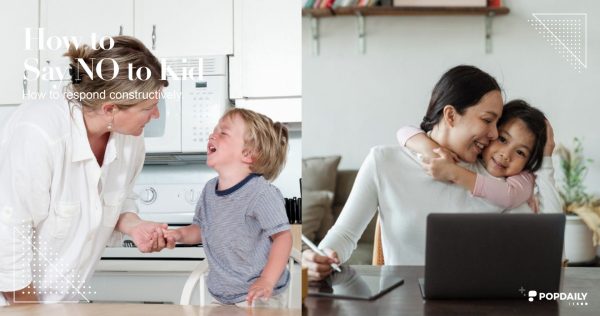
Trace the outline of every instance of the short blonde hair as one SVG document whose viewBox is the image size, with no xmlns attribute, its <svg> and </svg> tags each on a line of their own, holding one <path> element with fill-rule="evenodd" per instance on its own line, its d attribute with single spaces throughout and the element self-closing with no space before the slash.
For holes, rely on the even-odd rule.
<svg viewBox="0 0 600 316">
<path fill-rule="evenodd" d="M 232 119 L 236 115 L 245 122 L 246 128 L 244 135 L 244 143 L 245 149 L 250 151 L 253 162 L 250 167 L 251 171 L 257 173 L 262 174 L 265 179 L 272 181 L 279 175 L 285 165 L 288 148 L 288 130 L 281 122 L 274 122 L 266 116 L 247 109 L 233 108 L 224 114 L 222 119 L 228 118 Z"/>
<path fill-rule="evenodd" d="M 140 92 L 139 96 L 157 91 L 164 86 L 168 86 L 167 80 L 161 80 L 161 63 L 145 46 L 142 42 L 132 36 L 113 36 L 114 46 L 109 49 L 102 49 L 99 43 L 93 48 L 86 44 L 76 47 L 72 42 L 64 56 L 70 57 L 70 66 L 75 69 L 79 69 L 80 82 L 68 84 L 67 89 L 78 94 L 100 92 L 105 91 L 105 99 L 83 99 L 69 98 L 69 102 L 74 103 L 90 110 L 97 110 L 104 102 L 111 102 L 121 109 L 126 109 L 145 100 L 124 98 L 120 99 L 110 99 L 111 93 L 116 91 L 116 95 L 123 95 L 123 92 Z M 102 77 L 106 80 L 97 77 L 93 79 L 88 76 L 85 71 L 81 70 L 80 59 L 95 73 L 95 69 L 99 61 L 105 59 L 113 59 L 119 67 L 118 73 L 114 79 L 105 79 L 113 77 L 113 63 L 107 60 L 102 63 L 101 68 Z M 141 67 L 147 67 L 151 74 L 149 80 L 141 80 L 133 75 L 133 79 L 129 79 L 128 71 L 130 64 L 134 72 Z M 110 39 L 106 39 L 102 47 L 110 47 Z"/>
</svg>

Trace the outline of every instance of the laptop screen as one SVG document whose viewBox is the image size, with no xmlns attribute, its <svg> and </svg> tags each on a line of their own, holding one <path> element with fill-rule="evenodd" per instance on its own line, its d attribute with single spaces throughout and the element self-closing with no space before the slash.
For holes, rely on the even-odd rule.
<svg viewBox="0 0 600 316">
<path fill-rule="evenodd" d="M 526 296 L 529 290 L 557 292 L 560 286 L 560 280 L 565 220 L 565 214 L 462 214 L 430 214 L 427 219 L 424 295 L 427 298 L 516 298 Z"/>
</svg>

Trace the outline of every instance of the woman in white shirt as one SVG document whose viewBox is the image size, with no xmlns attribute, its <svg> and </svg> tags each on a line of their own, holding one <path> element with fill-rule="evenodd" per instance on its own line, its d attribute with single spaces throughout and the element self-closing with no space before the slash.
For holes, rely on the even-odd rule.
<svg viewBox="0 0 600 316">
<path fill-rule="evenodd" d="M 67 88 L 63 99 L 28 102 L 18 107 L 6 124 L 0 142 L 0 272 L 0 305 L 16 302 L 40 302 L 77 301 L 86 299 L 85 283 L 91 276 L 92 272 L 111 236 L 118 240 L 121 232 L 130 235 L 141 252 L 157 251 L 167 246 L 162 231 L 166 224 L 143 221 L 138 217 L 132 188 L 143 165 L 145 153 L 142 133 L 145 124 L 159 116 L 157 105 L 160 90 L 169 83 L 161 78 L 161 64 L 138 39 L 126 36 L 116 36 L 112 48 L 109 38 L 103 43 L 106 48 L 71 45 L 65 56 L 70 58 L 72 82 Z M 130 66 L 134 71 L 143 66 L 151 72 L 147 81 L 127 77 Z M 132 99 L 115 99 L 115 92 L 132 92 L 141 92 Z M 102 72 L 101 78 L 95 71 L 92 77 L 84 71 L 85 67 Z M 119 67 L 115 76 L 112 59 Z M 104 59 L 101 67 L 96 66 Z"/>
<path fill-rule="evenodd" d="M 482 198 L 473 197 L 471 193 L 459 186 L 435 180 L 427 174 L 414 154 L 401 146 L 377 146 L 372 149 L 360 168 L 351 193 L 337 221 L 319 245 L 329 256 L 321 256 L 308 249 L 303 254 L 303 264 L 308 266 L 310 279 L 321 279 L 331 273 L 330 263 L 344 262 L 349 258 L 365 228 L 378 210 L 381 220 L 382 246 L 386 265 L 424 265 L 426 216 L 433 212 L 480 212 L 497 213 L 506 211 Z M 461 165 L 478 173 L 489 175 L 481 164 L 476 163 L 477 157 L 490 142 L 498 137 L 496 124 L 502 113 L 503 103 L 500 88 L 495 79 L 488 74 L 472 66 L 457 66 L 446 72 L 434 87 L 428 109 L 421 125 L 431 139 L 452 152 L 462 161 Z M 560 212 L 560 201 L 554 185 L 551 157 L 545 157 L 542 168 L 537 172 L 536 183 L 540 190 L 541 210 L 547 212 Z M 528 205 L 524 204 L 510 211 L 531 211 Z M 548 139 L 546 152 L 552 153 L 553 139 Z"/>
</svg>

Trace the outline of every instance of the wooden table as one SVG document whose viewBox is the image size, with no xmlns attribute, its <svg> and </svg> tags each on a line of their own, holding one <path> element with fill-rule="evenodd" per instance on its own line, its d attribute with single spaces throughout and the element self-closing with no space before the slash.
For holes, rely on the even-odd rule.
<svg viewBox="0 0 600 316">
<path fill-rule="evenodd" d="M 398 287 L 376 300 L 372 301 L 337 299 L 310 296 L 306 298 L 303 315 L 366 315 L 370 316 L 381 315 L 560 315 L 600 315 L 600 268 L 569 267 L 564 269 L 563 278 L 562 292 L 588 292 L 586 299 L 588 306 L 574 306 L 572 302 L 564 301 L 538 301 L 530 302 L 526 299 L 514 300 L 422 300 L 417 279 L 424 277 L 424 266 L 395 266 L 393 273 L 404 278 L 404 284 Z M 351 266 L 356 270 L 374 274 L 379 271 L 380 267 L 374 266 Z"/>
<path fill-rule="evenodd" d="M 101 303 L 89 304 L 81 303 L 79 304 L 18 304 L 6 307 L 0 307 L 0 314 L 4 316 L 33 316 L 37 315 L 42 316 L 54 315 L 69 316 L 102 316 L 106 315 L 115 316 L 123 315 L 129 316 L 133 315 L 154 316 L 177 316 L 181 315 L 190 316 L 200 315 L 221 316 L 245 316 L 249 315 L 264 316 L 292 316 L 301 315 L 301 309 L 289 309 L 243 308 L 232 306 L 205 307 L 163 304 L 105 304 Z"/>
</svg>

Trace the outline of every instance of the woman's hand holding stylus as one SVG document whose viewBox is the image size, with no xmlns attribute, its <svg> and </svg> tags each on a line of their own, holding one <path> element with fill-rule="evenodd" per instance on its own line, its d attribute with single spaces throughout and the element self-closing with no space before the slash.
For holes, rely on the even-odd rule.
<svg viewBox="0 0 600 316">
<path fill-rule="evenodd" d="M 337 253 L 329 248 L 322 249 L 328 256 L 324 256 L 320 255 L 313 251 L 309 249 L 303 251 L 302 256 L 302 265 L 308 267 L 308 276 L 311 281 L 321 280 L 330 275 L 333 271 L 331 265 L 332 263 L 339 264 L 340 262 Z"/>
</svg>

